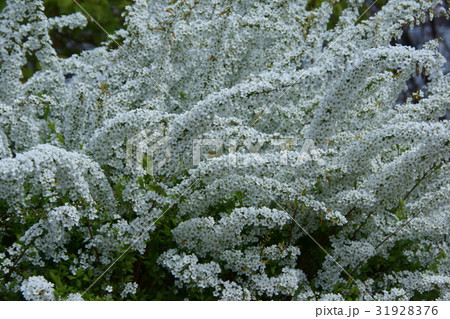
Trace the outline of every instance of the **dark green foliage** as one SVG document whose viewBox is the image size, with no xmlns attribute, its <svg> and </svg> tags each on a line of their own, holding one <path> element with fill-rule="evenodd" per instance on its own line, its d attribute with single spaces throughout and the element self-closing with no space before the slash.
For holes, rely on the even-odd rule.
<svg viewBox="0 0 450 319">
<path fill-rule="evenodd" d="M 95 47 L 99 45 L 108 38 L 106 32 L 110 34 L 121 27 L 124 21 L 121 14 L 126 6 L 131 4 L 132 0 L 80 0 L 79 3 L 82 8 L 92 16 L 92 17 L 99 25 L 89 18 L 86 13 L 72 0 L 45 0 L 45 12 L 48 17 L 51 17 L 70 14 L 76 12 L 80 12 L 88 17 L 88 26 L 82 30 L 63 30 L 63 32 L 53 31 L 51 35 L 57 53 L 65 57 L 79 52 L 88 47 Z"/>
</svg>

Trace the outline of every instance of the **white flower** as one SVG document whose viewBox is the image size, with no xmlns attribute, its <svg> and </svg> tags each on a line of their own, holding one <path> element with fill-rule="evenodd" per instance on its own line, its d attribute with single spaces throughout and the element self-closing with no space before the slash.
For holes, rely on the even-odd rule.
<svg viewBox="0 0 450 319">
<path fill-rule="evenodd" d="M 37 301 L 54 301 L 54 284 L 49 282 L 42 276 L 32 276 L 22 282 L 21 289 L 23 295 L 26 300 Z"/>
<path fill-rule="evenodd" d="M 138 284 L 135 282 L 130 282 L 126 283 L 122 292 L 121 291 L 121 296 L 122 298 L 126 298 L 129 294 L 133 294 L 132 295 L 136 293 L 138 288 Z"/>
</svg>

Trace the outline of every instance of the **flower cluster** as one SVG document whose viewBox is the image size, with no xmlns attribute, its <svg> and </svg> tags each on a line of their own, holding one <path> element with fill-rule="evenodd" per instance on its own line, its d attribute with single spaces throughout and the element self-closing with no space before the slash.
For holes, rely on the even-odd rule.
<svg viewBox="0 0 450 319">
<path fill-rule="evenodd" d="M 129 294 L 133 295 L 135 294 L 138 288 L 138 284 L 134 282 L 130 282 L 126 283 L 124 288 L 122 292 L 121 291 L 121 296 L 122 298 L 126 298 Z"/>
<path fill-rule="evenodd" d="M 439 120 L 450 105 L 450 74 L 443 74 L 445 59 L 439 52 L 439 40 L 431 40 L 420 49 L 390 44 L 407 28 L 438 16 L 448 17 L 448 8 L 441 0 L 391 0 L 369 18 L 359 18 L 365 1 L 348 0 L 334 23 L 333 1 L 322 1 L 314 7 L 309 0 L 203 1 L 138 0 L 125 10 L 125 25 L 98 48 L 63 58 L 54 51 L 51 35 L 54 30 L 84 27 L 87 18 L 80 14 L 47 19 L 42 0 L 9 0 L 0 15 L 0 293 L 5 299 L 52 300 L 58 298 L 70 300 L 148 298 L 162 299 L 293 300 L 449 299 L 450 282 L 448 229 L 450 214 L 450 120 Z M 225 152 L 209 152 L 193 160 L 193 141 L 245 141 L 244 145 L 222 143 Z M 407 90 L 407 81 L 420 76 L 425 84 L 401 104 L 396 99 Z M 26 79 L 22 70 L 32 58 L 39 67 Z M 301 147 L 313 141 L 316 148 L 306 155 Z"/>
</svg>

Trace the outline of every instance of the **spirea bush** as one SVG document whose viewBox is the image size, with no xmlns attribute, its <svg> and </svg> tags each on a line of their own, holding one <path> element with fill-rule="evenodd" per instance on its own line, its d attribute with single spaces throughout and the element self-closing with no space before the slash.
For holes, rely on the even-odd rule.
<svg viewBox="0 0 450 319">
<path fill-rule="evenodd" d="M 64 58 L 55 52 L 50 35 L 53 30 L 84 28 L 88 19 L 81 13 L 47 19 L 42 0 L 10 0 L 0 16 L 0 298 L 8 300 L 134 300 L 450 300 L 449 220 L 450 204 L 450 121 L 441 119 L 450 103 L 450 76 L 442 73 L 445 60 L 439 52 L 439 39 L 431 40 L 420 49 L 391 44 L 405 29 L 437 16 L 448 16 L 447 6 L 438 0 L 391 0 L 367 20 L 359 18 L 366 7 L 363 0 L 350 0 L 337 18 L 331 0 L 314 7 L 308 0 L 233 1 L 223 0 L 139 0 L 126 8 L 124 28 L 110 35 L 100 47 Z M 426 84 L 401 104 L 396 100 L 412 77 L 423 77 Z M 24 69 L 30 59 L 37 61 L 36 72 L 24 78 Z"/>
</svg>

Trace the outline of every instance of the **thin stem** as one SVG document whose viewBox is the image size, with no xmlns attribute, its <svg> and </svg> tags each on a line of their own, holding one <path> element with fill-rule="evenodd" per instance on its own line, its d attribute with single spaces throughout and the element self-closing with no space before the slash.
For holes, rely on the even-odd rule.
<svg viewBox="0 0 450 319">
<path fill-rule="evenodd" d="M 288 244 L 290 247 L 292 239 L 293 231 L 295 224 L 295 220 L 298 209 L 296 208 L 294 211 L 292 218 L 292 221 L 291 222 L 289 235 Z"/>
<path fill-rule="evenodd" d="M 87 219 L 86 223 L 89 233 L 91 240 L 93 243 L 94 245 L 94 238 L 91 226 L 88 220 Z M 99 253 L 97 247 L 93 246 L 94 252 L 95 250 L 96 257 L 96 261 L 99 266 L 100 264 Z"/>
</svg>

